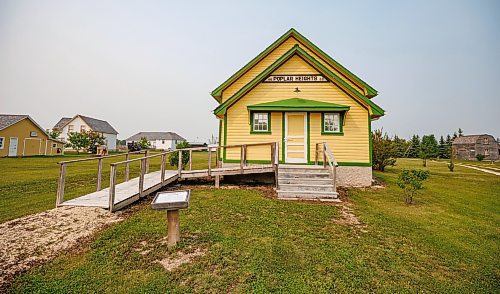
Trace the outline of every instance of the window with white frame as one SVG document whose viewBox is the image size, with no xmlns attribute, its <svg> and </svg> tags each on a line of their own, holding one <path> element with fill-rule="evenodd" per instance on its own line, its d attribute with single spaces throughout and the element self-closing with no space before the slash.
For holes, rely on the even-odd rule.
<svg viewBox="0 0 500 294">
<path fill-rule="evenodd" d="M 268 132 L 270 131 L 269 126 L 269 113 L 253 113 L 253 126 L 252 131 L 257 132 Z"/>
<path fill-rule="evenodd" d="M 72 125 L 68 125 L 68 133 L 72 133 L 74 130 L 74 126 Z"/>
<path fill-rule="evenodd" d="M 80 129 L 80 133 L 86 132 L 86 126 L 85 125 L 81 125 Z"/>
<path fill-rule="evenodd" d="M 0 149 L 3 149 L 4 147 L 5 138 L 4 137 L 0 137 Z"/>
<path fill-rule="evenodd" d="M 323 116 L 323 132 L 326 133 L 339 133 L 341 132 L 341 128 L 340 113 L 324 113 Z"/>
<path fill-rule="evenodd" d="M 483 144 L 488 145 L 489 143 L 489 142 L 488 138 L 484 138 L 483 140 Z"/>
<path fill-rule="evenodd" d="M 486 148 L 484 150 L 484 155 L 487 156 L 489 155 L 489 150 L 490 149 Z"/>
</svg>

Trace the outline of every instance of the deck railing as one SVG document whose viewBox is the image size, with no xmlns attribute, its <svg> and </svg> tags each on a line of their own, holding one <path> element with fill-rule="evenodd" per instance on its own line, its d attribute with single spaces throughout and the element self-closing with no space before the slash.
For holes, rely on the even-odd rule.
<svg viewBox="0 0 500 294">
<path fill-rule="evenodd" d="M 138 193 L 139 197 L 143 197 L 145 193 L 144 184 L 145 177 L 149 172 L 149 162 L 151 158 L 161 157 L 160 164 L 160 183 L 162 186 L 165 182 L 165 175 L 167 160 L 167 155 L 178 152 L 178 167 L 176 179 L 182 177 L 183 173 L 197 172 L 193 170 L 193 152 L 207 150 L 208 162 L 208 167 L 206 171 L 207 176 L 213 176 L 213 154 L 215 150 L 215 168 L 221 168 L 221 163 L 219 153 L 227 149 L 237 148 L 240 149 L 240 169 L 242 174 L 247 164 L 247 148 L 255 146 L 270 146 L 270 162 L 276 175 L 276 183 L 278 177 L 279 151 L 279 142 L 267 142 L 265 143 L 258 143 L 231 145 L 201 147 L 180 149 L 148 155 L 148 151 L 142 151 L 80 159 L 58 162 L 60 165 L 60 171 L 56 204 L 58 206 L 64 202 L 65 178 L 67 165 L 74 163 L 96 160 L 98 163 L 96 190 L 100 192 L 102 184 L 103 159 L 120 156 L 125 156 L 125 160 L 112 163 L 110 163 L 109 205 L 110 212 L 115 210 L 116 200 L 117 171 L 119 166 L 125 165 L 125 182 L 130 181 L 130 164 L 135 162 L 140 161 L 140 167 L 138 187 Z M 183 155 L 189 153 L 189 159 L 187 164 L 183 166 Z M 144 157 L 130 159 L 130 154 L 144 154 Z M 220 174 L 215 174 L 215 180 L 216 186 L 219 187 Z"/>
<path fill-rule="evenodd" d="M 149 151 L 139 151 L 123 153 L 104 156 L 99 156 L 88 158 L 79 159 L 57 162 L 60 166 L 60 172 L 58 180 L 58 185 L 56 201 L 56 206 L 59 206 L 64 200 L 65 186 L 65 182 L 67 167 L 68 165 L 83 162 L 93 161 L 97 161 L 97 172 L 96 191 L 100 191 L 102 188 L 102 183 L 103 161 L 104 159 L 122 156 L 126 156 L 125 157 L 127 161 L 132 154 L 145 154 L 146 157 Z M 127 181 L 129 178 L 129 167 L 127 164 L 125 174 L 125 180 Z"/>
<path fill-rule="evenodd" d="M 335 192 L 336 190 L 336 168 L 338 165 L 333 154 L 328 145 L 325 141 L 320 143 L 316 143 L 315 154 L 315 164 L 318 165 L 319 161 L 319 156 L 322 156 L 322 162 L 324 167 L 329 166 L 329 171 L 332 178 L 333 188 Z M 322 148 L 319 147 L 321 146 Z"/>
</svg>

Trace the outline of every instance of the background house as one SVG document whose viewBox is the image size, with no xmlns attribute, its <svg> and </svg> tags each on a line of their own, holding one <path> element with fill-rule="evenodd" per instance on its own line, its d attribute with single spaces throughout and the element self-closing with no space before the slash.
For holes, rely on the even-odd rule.
<svg viewBox="0 0 500 294">
<path fill-rule="evenodd" d="M 70 132 L 77 132 L 92 131 L 101 134 L 104 138 L 109 151 L 116 150 L 116 144 L 117 136 L 118 132 L 106 121 L 80 115 L 77 115 L 72 118 L 63 118 L 59 120 L 59 122 L 54 125 L 53 129 L 61 132 L 60 136 L 59 138 L 64 141 L 67 142 Z"/>
<path fill-rule="evenodd" d="M 0 157 L 13 156 L 56 155 L 62 155 L 63 151 L 64 143 L 58 140 L 50 138 L 41 126 L 34 121 L 29 115 L 18 115 L 0 114 Z"/>
<path fill-rule="evenodd" d="M 476 160 L 476 156 L 480 154 L 484 155 L 484 160 L 491 160 L 495 161 L 499 159 L 499 146 L 493 135 L 483 134 L 481 135 L 471 135 L 461 136 L 455 139 L 452 144 L 452 153 L 455 159 L 464 160 Z"/>
<path fill-rule="evenodd" d="M 166 150 L 170 149 L 175 150 L 178 143 L 186 140 L 176 133 L 172 132 L 140 132 L 126 139 L 126 143 L 140 142 L 141 138 L 145 137 L 150 144 L 152 148 L 162 150 Z"/>
</svg>

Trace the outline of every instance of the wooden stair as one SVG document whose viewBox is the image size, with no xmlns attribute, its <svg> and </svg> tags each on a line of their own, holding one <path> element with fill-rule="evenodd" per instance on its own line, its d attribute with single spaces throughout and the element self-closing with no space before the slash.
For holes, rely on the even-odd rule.
<svg viewBox="0 0 500 294">
<path fill-rule="evenodd" d="M 278 187 L 277 191 L 279 199 L 294 200 L 315 200 L 339 202 L 338 194 L 335 190 L 333 183 L 333 179 L 328 169 L 322 166 L 315 165 L 311 166 L 305 165 L 292 165 L 280 164 L 278 171 Z"/>
</svg>

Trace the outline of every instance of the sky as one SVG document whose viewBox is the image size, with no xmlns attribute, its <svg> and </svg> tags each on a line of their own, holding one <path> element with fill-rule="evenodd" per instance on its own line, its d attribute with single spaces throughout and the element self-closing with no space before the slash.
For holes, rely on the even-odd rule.
<svg viewBox="0 0 500 294">
<path fill-rule="evenodd" d="M 206 141 L 213 135 L 218 136 L 218 122 L 212 112 L 218 103 L 208 94 L 289 29 L 293 27 L 340 63 L 380 92 L 373 101 L 386 110 L 386 115 L 374 123 L 373 127 L 407 138 L 414 134 L 446 135 L 462 128 L 465 134 L 486 133 L 499 137 L 500 113 L 500 1 L 255 1 L 90 1 L 0 0 L 0 113 L 28 114 L 45 128 L 50 128 L 61 118 L 80 114 L 109 121 L 118 131 L 120 140 L 140 131 L 174 131 L 191 141 Z"/>
</svg>

